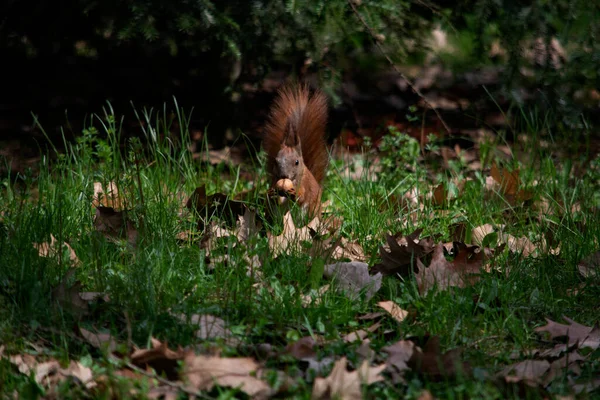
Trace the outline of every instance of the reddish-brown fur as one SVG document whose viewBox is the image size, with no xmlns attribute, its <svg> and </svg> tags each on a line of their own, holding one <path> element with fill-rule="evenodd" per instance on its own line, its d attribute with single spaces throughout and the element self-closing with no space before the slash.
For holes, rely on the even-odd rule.
<svg viewBox="0 0 600 400">
<path fill-rule="evenodd" d="M 267 153 L 268 161 L 267 167 L 272 180 L 272 186 L 279 179 L 283 177 L 288 178 L 293 181 L 298 203 L 309 209 L 312 214 L 320 207 L 321 189 L 329 159 L 325 139 L 325 129 L 327 122 L 327 97 L 318 90 L 311 93 L 306 85 L 287 85 L 279 91 L 270 113 L 265 129 L 265 134 L 263 138 L 263 147 Z M 300 161 L 300 167 L 304 166 L 295 179 L 285 175 L 294 167 L 282 168 L 282 163 L 288 163 L 293 164 L 298 157 Z"/>
</svg>

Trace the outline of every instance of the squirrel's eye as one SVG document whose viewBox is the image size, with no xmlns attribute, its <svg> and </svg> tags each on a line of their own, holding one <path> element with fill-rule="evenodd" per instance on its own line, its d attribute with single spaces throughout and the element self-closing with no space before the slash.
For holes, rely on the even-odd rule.
<svg viewBox="0 0 600 400">
<path fill-rule="evenodd" d="M 296 166 L 299 165 L 299 160 L 296 160 L 295 163 Z"/>
</svg>

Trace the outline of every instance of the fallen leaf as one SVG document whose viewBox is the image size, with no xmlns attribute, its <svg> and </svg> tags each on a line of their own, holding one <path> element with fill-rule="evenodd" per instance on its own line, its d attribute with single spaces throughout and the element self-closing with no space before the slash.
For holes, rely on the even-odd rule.
<svg viewBox="0 0 600 400">
<path fill-rule="evenodd" d="M 471 238 L 472 236 L 472 243 L 479 246 L 482 246 L 483 241 L 486 236 L 491 233 L 495 232 L 493 225 L 489 224 L 485 224 L 480 226 L 473 228 Z"/>
<path fill-rule="evenodd" d="M 245 242 L 251 238 L 256 236 L 260 229 L 260 224 L 257 224 L 256 217 L 256 212 L 246 208 L 243 215 L 239 215 L 238 218 L 237 225 L 235 229 L 235 235 L 240 242 Z"/>
<path fill-rule="evenodd" d="M 600 378 L 595 378 L 585 382 L 579 383 L 572 385 L 573 390 L 578 394 L 585 392 L 588 393 L 600 388 Z"/>
<path fill-rule="evenodd" d="M 404 376 L 404 371 L 410 370 L 408 363 L 417 347 L 414 342 L 407 340 L 401 340 L 391 345 L 384 347 L 381 350 L 389 355 L 386 360 L 387 369 L 391 372 L 393 383 L 397 384 L 400 383 L 405 383 Z"/>
<path fill-rule="evenodd" d="M 118 345 L 117 341 L 112 337 L 110 333 L 92 332 L 83 328 L 79 328 L 79 331 L 82 337 L 91 345 L 96 348 L 105 350 L 111 353 L 117 349 Z"/>
<path fill-rule="evenodd" d="M 273 390 L 263 381 L 254 376 L 260 369 L 259 365 L 251 358 L 223 358 L 211 356 L 196 355 L 192 352 L 188 352 L 184 359 L 183 371 L 182 376 L 197 390 L 210 390 L 216 385 L 228 387 L 237 388 L 253 398 L 265 398 L 272 394 Z"/>
<path fill-rule="evenodd" d="M 394 236 L 386 235 L 387 244 L 390 247 L 388 252 L 384 246 L 380 247 L 380 254 L 382 261 L 372 267 L 372 272 L 380 272 L 385 275 L 398 274 L 403 277 L 408 277 L 413 269 L 417 259 L 429 253 L 433 250 L 433 243 L 431 239 L 418 239 L 422 229 L 418 229 L 409 235 L 396 239 L 399 235 Z"/>
<path fill-rule="evenodd" d="M 96 208 L 101 207 L 107 207 L 111 208 L 115 210 L 125 210 L 125 203 L 119 195 L 119 191 L 117 186 L 115 182 L 112 181 L 107 184 L 107 190 L 104 189 L 101 182 L 94 182 L 94 191 L 92 201 L 92 206 Z"/>
<path fill-rule="evenodd" d="M 225 339 L 227 344 L 232 345 L 236 345 L 240 342 L 234 336 L 231 330 L 227 328 L 224 320 L 209 314 L 205 314 L 201 315 L 197 314 L 192 314 L 189 318 L 184 314 L 174 315 L 181 321 L 192 325 L 196 325 L 198 329 L 195 334 L 198 339 L 205 340 L 222 338 Z"/>
<path fill-rule="evenodd" d="M 312 305 L 315 306 L 321 303 L 323 296 L 329 291 L 330 285 L 327 284 L 321 287 L 317 290 L 312 290 L 307 294 L 301 295 L 302 306 L 307 307 Z"/>
<path fill-rule="evenodd" d="M 346 238 L 342 237 L 333 250 L 332 255 L 332 259 L 338 260 L 347 259 L 351 261 L 357 261 L 362 262 L 366 261 L 366 257 L 363 249 L 361 245 L 356 242 L 349 242 Z"/>
<path fill-rule="evenodd" d="M 155 387 L 150 388 L 147 395 L 149 399 L 178 400 L 180 392 L 177 388 L 167 385 Z"/>
<path fill-rule="evenodd" d="M 183 359 L 185 355 L 183 350 L 180 348 L 176 351 L 169 349 L 167 344 L 165 341 L 164 343 L 152 338 L 152 349 L 137 349 L 130 355 L 130 359 L 133 364 L 141 368 L 151 367 L 160 375 L 164 373 L 169 379 L 174 380 L 178 378 L 178 361 Z"/>
<path fill-rule="evenodd" d="M 101 206 L 96 208 L 96 212 L 93 223 L 96 230 L 108 238 L 113 240 L 118 239 L 126 239 L 128 244 L 135 247 L 138 239 L 138 229 L 133 221 L 129 217 L 127 210 L 117 211 L 110 207 L 103 207 Z M 137 223 L 140 225 L 141 221 Z"/>
<path fill-rule="evenodd" d="M 582 260 L 578 263 L 578 270 L 584 278 L 600 278 L 600 251 L 592 254 Z"/>
<path fill-rule="evenodd" d="M 542 378 L 550 368 L 550 363 L 545 360 L 525 360 L 507 367 L 498 374 L 503 377 L 507 383 L 514 383 L 524 381 L 532 386 L 541 383 Z"/>
<path fill-rule="evenodd" d="M 544 380 L 544 386 L 548 386 L 551 382 L 557 378 L 561 378 L 568 374 L 572 376 L 579 376 L 581 373 L 581 368 L 578 364 L 586 359 L 576 351 L 571 353 L 567 354 L 560 358 L 553 361 L 550 365 L 549 371 Z"/>
<path fill-rule="evenodd" d="M 536 256 L 539 254 L 537 246 L 532 243 L 529 239 L 525 237 L 517 238 L 512 235 L 508 234 L 503 234 L 499 236 L 499 240 L 505 243 L 507 243 L 509 250 L 515 253 L 520 254 L 524 257 L 532 256 Z"/>
<path fill-rule="evenodd" d="M 343 357 L 335 363 L 333 369 L 327 378 L 317 377 L 314 382 L 311 399 L 328 399 L 351 400 L 357 400 L 362 399 L 361 384 L 369 385 L 376 382 L 384 380 L 380 374 L 385 369 L 385 365 L 370 367 L 368 361 L 363 361 L 359 369 L 351 372 L 347 372 L 347 359 Z"/>
<path fill-rule="evenodd" d="M 306 336 L 286 346 L 285 353 L 289 354 L 298 359 L 302 359 L 315 357 L 316 355 L 315 347 L 317 343 L 314 338 L 310 336 Z"/>
<path fill-rule="evenodd" d="M 400 308 L 397 304 L 392 301 L 383 301 L 376 304 L 382 308 L 392 316 L 397 322 L 401 322 L 405 319 L 408 314 L 408 312 Z"/>
<path fill-rule="evenodd" d="M 34 248 L 36 248 L 40 257 L 56 257 L 61 258 L 63 253 L 62 254 L 63 247 L 66 248 L 69 253 L 69 259 L 71 267 L 78 267 L 81 263 L 72 247 L 67 243 L 63 241 L 62 246 L 58 244 L 58 241 L 51 233 L 50 238 L 50 243 L 46 242 L 40 243 L 33 243 Z"/>
<path fill-rule="evenodd" d="M 440 206 L 444 205 L 447 201 L 448 195 L 448 191 L 444 183 L 441 183 L 437 186 L 436 186 L 432 193 L 432 204 L 435 206 Z"/>
<path fill-rule="evenodd" d="M 207 195 L 205 186 L 197 187 L 186 202 L 186 208 L 196 212 L 199 218 L 198 225 L 198 230 L 203 230 L 205 222 L 214 216 L 224 220 L 230 226 L 234 226 L 238 220 L 238 216 L 243 216 L 247 208 L 245 203 L 227 195 L 222 193 L 215 193 L 211 195 Z M 243 195 L 241 193 L 238 198 Z"/>
<path fill-rule="evenodd" d="M 71 360 L 67 369 L 60 369 L 60 373 L 64 376 L 73 378 L 77 380 L 80 384 L 84 385 L 87 389 L 91 389 L 97 385 L 93 378 L 92 370 L 89 368 L 82 365 L 81 363 Z"/>
<path fill-rule="evenodd" d="M 434 287 L 443 290 L 453 286 L 462 287 L 473 284 L 479 280 L 484 263 L 489 257 L 477 246 L 468 246 L 459 242 L 453 242 L 455 256 L 452 261 L 448 261 L 445 257 L 445 247 L 441 242 L 435 247 L 429 267 L 425 267 L 421 261 L 417 260 L 418 271 L 415 275 L 419 288 L 420 293 L 424 294 Z"/>
<path fill-rule="evenodd" d="M 526 190 L 521 187 L 522 186 L 519 174 L 519 168 L 513 171 L 509 171 L 505 168 L 501 169 L 497 167 L 496 163 L 493 163 L 490 173 L 495 182 L 499 184 L 499 191 L 512 206 L 530 199 L 534 196 L 532 190 Z"/>
<path fill-rule="evenodd" d="M 81 281 L 75 281 L 73 285 L 69 286 L 68 283 L 68 278 L 71 275 L 68 271 L 63 279 L 56 287 L 52 289 L 52 299 L 61 307 L 69 310 L 74 314 L 80 316 L 87 315 L 89 312 L 89 306 L 88 302 L 81 298 L 80 294 L 82 287 Z"/>
<path fill-rule="evenodd" d="M 597 323 L 594 327 L 585 326 L 574 321 L 563 315 L 563 319 L 570 323 L 568 325 L 558 323 L 546 318 L 547 324 L 533 329 L 537 332 L 545 332 L 549 333 L 552 339 L 560 337 L 567 337 L 569 346 L 576 346 L 580 348 L 588 347 L 594 349 L 598 349 L 600 346 L 600 328 Z"/>
<path fill-rule="evenodd" d="M 8 357 L 11 363 L 18 367 L 19 372 L 25 375 L 29 375 L 31 371 L 35 370 L 37 363 L 35 357 L 29 354 L 18 354 L 16 355 L 12 355 Z"/>
<path fill-rule="evenodd" d="M 430 391 L 425 389 L 425 390 L 422 391 L 417 399 L 418 400 L 435 400 L 435 399 L 431 393 Z"/>
<path fill-rule="evenodd" d="M 276 236 L 269 232 L 267 232 L 269 248 L 274 258 L 282 254 L 291 254 L 301 252 L 302 248 L 301 244 L 308 241 L 312 242 L 312 238 L 310 234 L 310 229 L 307 225 L 301 228 L 296 228 L 291 214 L 288 210 L 283 217 L 283 230 L 280 235 Z"/>
<path fill-rule="evenodd" d="M 40 363 L 35 366 L 35 381 L 39 384 L 43 384 L 44 386 L 48 386 L 52 385 L 52 381 L 50 375 L 56 374 L 60 369 L 60 365 L 58 361 L 54 360 L 44 362 Z"/>
<path fill-rule="evenodd" d="M 342 337 L 342 340 L 346 343 L 351 343 L 357 341 L 361 341 L 361 342 L 368 336 L 369 332 L 369 331 L 361 329 L 358 330 L 350 333 Z"/>
<path fill-rule="evenodd" d="M 432 336 L 427 338 L 425 344 L 422 349 L 417 346 L 413 352 L 411 357 L 408 361 L 408 366 L 413 370 L 429 377 L 434 380 L 453 378 L 461 374 L 469 375 L 471 371 L 469 364 L 461 360 L 461 349 L 452 349 L 442 354 L 440 348 L 439 336 Z"/>
<path fill-rule="evenodd" d="M 360 262 L 342 262 L 338 263 L 326 265 L 324 269 L 324 275 L 329 278 L 333 278 L 337 283 L 337 288 L 343 291 L 350 299 L 355 300 L 364 291 L 366 301 L 370 300 L 381 287 L 382 277 L 380 273 L 373 275 L 369 275 L 368 268 L 368 264 Z"/>
</svg>

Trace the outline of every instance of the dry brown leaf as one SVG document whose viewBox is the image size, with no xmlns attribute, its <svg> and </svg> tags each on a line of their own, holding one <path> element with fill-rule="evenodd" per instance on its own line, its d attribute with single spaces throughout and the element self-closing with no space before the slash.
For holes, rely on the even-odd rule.
<svg viewBox="0 0 600 400">
<path fill-rule="evenodd" d="M 244 214 L 239 216 L 235 230 L 235 235 L 240 242 L 245 242 L 252 237 L 255 237 L 258 233 L 260 229 L 260 223 L 257 223 L 256 218 L 256 212 L 247 208 L 244 212 Z"/>
<path fill-rule="evenodd" d="M 80 333 L 83 338 L 90 344 L 95 348 L 107 350 L 110 353 L 114 352 L 117 348 L 118 344 L 114 338 L 108 333 L 104 333 L 92 332 L 87 330 L 83 328 L 79 328 Z"/>
<path fill-rule="evenodd" d="M 298 359 L 312 358 L 316 356 L 315 345 L 316 347 L 317 343 L 314 338 L 310 336 L 305 337 L 301 338 L 294 342 L 286 346 L 285 353 L 289 354 Z"/>
<path fill-rule="evenodd" d="M 404 376 L 404 372 L 411 369 L 408 365 L 409 360 L 411 359 L 414 351 L 416 351 L 416 346 L 414 342 L 407 340 L 401 340 L 393 344 L 382 348 L 382 351 L 388 354 L 386 361 L 387 368 L 391 373 L 393 383 L 397 384 L 400 383 L 405 383 Z"/>
<path fill-rule="evenodd" d="M 557 378 L 561 378 L 567 374 L 574 376 L 579 376 L 581 373 L 581 368 L 579 363 L 585 360 L 585 358 L 575 351 L 565 355 L 560 358 L 555 360 L 551 363 L 549 371 L 544 380 L 544 386 L 548 386 L 551 382 Z"/>
<path fill-rule="evenodd" d="M 188 352 L 184 357 L 183 377 L 197 390 L 210 390 L 216 385 L 235 388 L 238 388 L 252 398 L 265 398 L 270 396 L 274 391 L 263 381 L 254 376 L 259 372 L 260 367 L 252 358 L 223 358 L 211 356 L 196 355 L 192 352 Z"/>
<path fill-rule="evenodd" d="M 445 184 L 441 183 L 437 186 L 436 186 L 432 193 L 432 204 L 435 206 L 443 206 L 447 201 L 448 195 L 448 191 Z"/>
<path fill-rule="evenodd" d="M 360 262 L 342 262 L 338 263 L 326 265 L 324 269 L 324 275 L 329 278 L 333 278 L 337 284 L 336 288 L 344 292 L 349 299 L 357 299 L 360 294 L 364 292 L 366 301 L 370 300 L 381 287 L 382 279 L 382 275 L 378 273 L 374 275 L 369 275 L 368 268 L 368 264 Z"/>
<path fill-rule="evenodd" d="M 110 207 L 104 207 L 100 206 L 96 208 L 96 212 L 93 223 L 97 231 L 101 233 L 106 237 L 113 240 L 118 239 L 126 239 L 128 244 L 135 247 L 137 245 L 138 235 L 138 227 L 141 226 L 141 221 L 138 221 L 137 225 L 130 219 L 126 210 L 118 211 Z"/>
<path fill-rule="evenodd" d="M 431 393 L 430 391 L 425 389 L 425 390 L 422 391 L 417 399 L 418 400 L 435 400 L 435 399 Z"/>
<path fill-rule="evenodd" d="M 203 151 L 193 154 L 194 159 L 200 158 L 204 162 L 206 162 L 212 165 L 217 165 L 223 163 L 228 166 L 234 167 L 242 163 L 243 160 L 237 148 L 233 148 L 226 146 L 220 149 L 212 149 L 207 151 Z"/>
<path fill-rule="evenodd" d="M 180 392 L 177 388 L 167 385 L 162 386 L 154 387 L 149 389 L 147 395 L 149 399 L 178 400 Z"/>
<path fill-rule="evenodd" d="M 516 205 L 517 203 L 521 203 L 532 198 L 534 193 L 530 190 L 521 189 L 521 183 L 519 173 L 519 168 L 513 171 L 509 171 L 506 169 L 501 169 L 497 167 L 496 163 L 493 163 L 490 173 L 495 182 L 499 184 L 499 191 L 511 205 Z"/>
<path fill-rule="evenodd" d="M 550 368 L 550 363 L 545 360 L 526 360 L 509 366 L 499 373 L 500 376 L 504 377 L 505 381 L 509 383 L 514 383 L 522 381 L 532 386 L 536 385 L 541 383 L 542 378 Z"/>
<path fill-rule="evenodd" d="M 430 238 L 418 239 L 422 229 L 418 229 L 409 235 L 403 237 L 399 234 L 392 236 L 386 234 L 386 238 L 389 248 L 389 253 L 384 246 L 380 247 L 380 254 L 382 261 L 372 267 L 372 272 L 380 272 L 385 275 L 399 274 L 401 276 L 405 277 L 409 276 L 416 262 L 416 259 L 430 253 L 433 249 L 433 242 Z"/>
<path fill-rule="evenodd" d="M 394 318 L 397 322 L 401 322 L 408 316 L 408 312 L 400 308 L 397 304 L 392 301 L 383 301 L 376 304 L 382 308 Z"/>
<path fill-rule="evenodd" d="M 184 358 L 184 351 L 180 348 L 176 351 L 169 349 L 167 344 L 165 341 L 164 343 L 152 338 L 152 349 L 137 349 L 130 355 L 130 359 L 133 364 L 141 368 L 151 367 L 160 375 L 164 373 L 169 379 L 174 380 L 178 378 L 178 361 Z"/>
<path fill-rule="evenodd" d="M 445 257 L 444 250 L 444 245 L 440 242 L 434 249 L 430 265 L 426 268 L 420 260 L 416 260 L 419 272 L 415 274 L 420 293 L 424 294 L 432 288 L 436 287 L 440 290 L 444 290 L 450 287 L 464 287 L 468 285 L 472 285 L 480 279 L 479 273 L 484 270 L 483 266 L 488 257 L 478 246 L 468 246 L 462 243 L 454 242 L 455 257 L 452 261 L 448 261 Z"/>
<path fill-rule="evenodd" d="M 582 260 L 578 263 L 578 270 L 584 278 L 600 278 L 600 251 L 592 254 Z"/>
<path fill-rule="evenodd" d="M 558 323 L 546 318 L 547 324 L 533 329 L 537 332 L 548 332 L 553 340 L 559 337 L 567 337 L 569 346 L 576 346 L 580 348 L 588 347 L 594 349 L 598 349 L 600 346 L 600 326 L 596 325 L 592 327 L 585 326 L 574 321 L 563 315 L 563 319 L 570 323 L 568 325 Z"/>
<path fill-rule="evenodd" d="M 365 330 L 360 329 L 358 330 L 350 333 L 343 336 L 342 339 L 345 343 L 350 343 L 358 341 L 362 341 L 368 336 L 369 332 Z"/>
<path fill-rule="evenodd" d="M 351 261 L 357 261 L 362 262 L 366 261 L 366 257 L 363 249 L 361 245 L 356 242 L 349 242 L 346 238 L 342 237 L 335 247 L 332 253 L 332 259 L 337 260 L 348 259 Z"/>
<path fill-rule="evenodd" d="M 93 379 L 93 375 L 91 369 L 82 365 L 81 363 L 71 360 L 69 365 L 67 369 L 60 369 L 59 373 L 66 377 L 75 378 L 79 383 L 83 385 L 88 389 L 94 388 L 97 384 Z"/>
<path fill-rule="evenodd" d="M 18 354 L 16 355 L 12 355 L 8 357 L 11 363 L 15 365 L 21 373 L 25 375 L 29 375 L 31 371 L 35 370 L 38 363 L 34 356 L 27 354 Z"/>
<path fill-rule="evenodd" d="M 56 257 L 61 258 L 63 253 L 62 254 L 63 247 L 67 249 L 69 253 L 69 258 L 71 267 L 78 267 L 81 263 L 72 247 L 67 243 L 63 242 L 61 247 L 58 243 L 58 241 L 51 233 L 50 238 L 50 243 L 46 242 L 40 243 L 33 243 L 34 248 L 36 248 L 40 257 Z"/>
<path fill-rule="evenodd" d="M 76 315 L 81 316 L 89 314 L 89 304 L 80 296 L 82 285 L 80 281 L 76 281 L 72 286 L 68 286 L 68 281 L 71 274 L 70 272 L 75 270 L 71 269 L 65 276 L 61 282 L 52 290 L 52 299 L 61 307 L 69 310 Z"/>
<path fill-rule="evenodd" d="M 216 193 L 211 195 L 207 195 L 205 186 L 196 188 L 186 203 L 186 208 L 195 211 L 199 218 L 198 225 L 198 229 L 202 231 L 205 220 L 213 216 L 217 216 L 227 222 L 229 226 L 234 226 L 238 220 L 238 216 L 243 216 L 247 208 L 245 202 L 236 199 L 242 198 L 243 193 L 234 198 L 221 193 Z"/>
<path fill-rule="evenodd" d="M 494 226 L 490 224 L 486 224 L 473 228 L 472 233 L 472 243 L 476 245 L 481 246 L 484 239 L 487 235 L 492 233 L 495 232 Z"/>
<path fill-rule="evenodd" d="M 328 284 L 321 287 L 314 292 L 312 289 L 310 293 L 301 295 L 302 306 L 307 307 L 312 305 L 315 306 L 321 303 L 323 297 L 325 293 L 329 292 L 330 285 Z"/>
<path fill-rule="evenodd" d="M 107 207 L 112 208 L 115 210 L 123 211 L 126 207 L 125 203 L 119 195 L 119 191 L 117 186 L 115 182 L 112 181 L 107 184 L 107 189 L 105 190 L 101 182 L 94 182 L 94 191 L 92 201 L 92 205 L 94 208 L 103 207 Z"/>
<path fill-rule="evenodd" d="M 351 372 L 347 372 L 347 359 L 344 357 L 336 362 L 331 373 L 327 378 L 317 377 L 315 380 L 311 397 L 313 400 L 322 399 L 357 400 L 362 399 L 361 384 L 369 385 L 376 382 L 384 380 L 380 373 L 386 368 L 384 364 L 370 368 L 368 361 L 363 361 L 359 369 Z"/>
<path fill-rule="evenodd" d="M 500 241 L 507 243 L 509 250 L 515 253 L 520 254 L 524 257 L 532 256 L 536 257 L 539 253 L 537 246 L 531 242 L 527 237 L 516 238 L 515 236 L 508 234 L 502 234 L 498 236 Z"/>
<path fill-rule="evenodd" d="M 283 230 L 280 235 L 276 236 L 269 232 L 267 232 L 269 248 L 274 258 L 281 254 L 290 254 L 302 251 L 302 242 L 308 241 L 312 241 L 312 237 L 310 234 L 310 229 L 307 225 L 301 228 L 296 228 L 291 214 L 288 210 L 283 217 Z"/>
<path fill-rule="evenodd" d="M 427 376 L 435 380 L 452 378 L 462 374 L 468 375 L 471 371 L 470 366 L 461 359 L 461 349 L 452 349 L 442 354 L 440 350 L 439 336 L 428 337 L 423 349 L 416 347 L 411 357 L 408 362 L 408 366 L 415 371 Z"/>
<path fill-rule="evenodd" d="M 237 345 L 239 341 L 233 334 L 231 330 L 226 325 L 225 321 L 222 319 L 209 314 L 192 314 L 189 318 L 184 314 L 175 315 L 180 321 L 197 326 L 196 337 L 202 340 L 206 340 L 222 338 L 225 339 L 226 343 L 230 345 Z"/>
</svg>

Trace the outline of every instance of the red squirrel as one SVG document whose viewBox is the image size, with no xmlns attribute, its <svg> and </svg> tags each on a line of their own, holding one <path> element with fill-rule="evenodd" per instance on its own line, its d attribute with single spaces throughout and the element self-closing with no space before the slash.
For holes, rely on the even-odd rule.
<svg viewBox="0 0 600 400">
<path fill-rule="evenodd" d="M 327 122 L 327 97 L 318 89 L 311 94 L 307 86 L 303 85 L 287 85 L 279 90 L 270 112 L 265 129 L 265 134 L 263 138 L 263 147 L 267 155 L 267 167 L 271 182 L 270 196 L 277 194 L 281 204 L 286 203 L 290 199 L 297 202 L 310 217 L 315 217 L 320 210 L 322 186 L 329 160 L 325 138 L 325 129 Z"/>
</svg>

